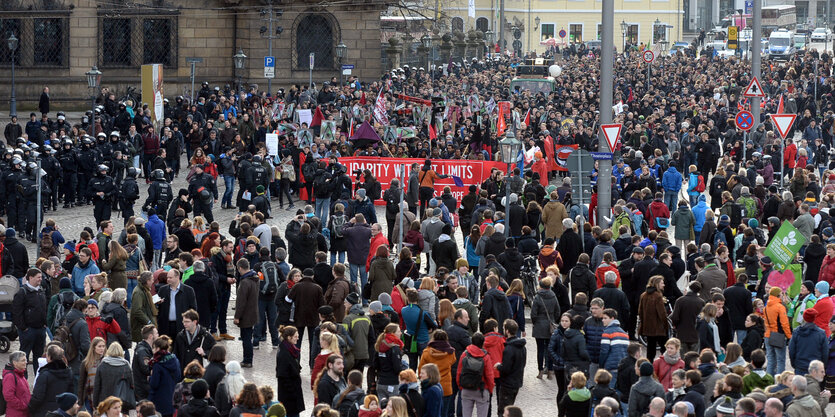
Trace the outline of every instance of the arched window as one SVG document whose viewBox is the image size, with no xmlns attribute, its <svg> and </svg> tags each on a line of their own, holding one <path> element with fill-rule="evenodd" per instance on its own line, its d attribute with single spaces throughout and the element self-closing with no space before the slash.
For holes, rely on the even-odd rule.
<svg viewBox="0 0 835 417">
<path fill-rule="evenodd" d="M 462 18 L 458 17 L 454 17 L 452 20 L 452 30 L 455 31 L 463 31 L 464 26 L 464 22 Z"/>
<path fill-rule="evenodd" d="M 487 18 L 483 17 L 479 17 L 476 21 L 476 29 L 484 33 L 488 31 L 489 29 L 489 22 Z"/>
<path fill-rule="evenodd" d="M 335 68 L 335 47 L 339 32 L 338 27 L 332 15 L 324 13 L 315 14 L 305 14 L 297 18 L 295 26 L 295 47 L 294 68 L 298 70 L 309 70 L 309 54 L 314 52 L 314 70 L 331 70 Z"/>
</svg>

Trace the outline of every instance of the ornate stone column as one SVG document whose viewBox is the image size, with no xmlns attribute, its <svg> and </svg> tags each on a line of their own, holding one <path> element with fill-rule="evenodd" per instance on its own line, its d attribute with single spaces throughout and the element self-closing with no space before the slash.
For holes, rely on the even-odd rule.
<svg viewBox="0 0 835 417">
<path fill-rule="evenodd" d="M 390 45 L 385 49 L 388 60 L 388 66 L 387 70 L 389 70 L 400 67 L 401 60 L 402 48 L 400 45 L 400 40 L 395 36 L 391 36 L 388 41 Z"/>
</svg>

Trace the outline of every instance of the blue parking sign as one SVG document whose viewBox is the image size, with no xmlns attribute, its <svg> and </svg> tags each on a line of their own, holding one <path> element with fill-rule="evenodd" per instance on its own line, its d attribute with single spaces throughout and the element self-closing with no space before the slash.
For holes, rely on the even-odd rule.
<svg viewBox="0 0 835 417">
<path fill-rule="evenodd" d="M 275 57 L 273 56 L 265 56 L 264 59 L 264 67 L 275 67 Z"/>
</svg>

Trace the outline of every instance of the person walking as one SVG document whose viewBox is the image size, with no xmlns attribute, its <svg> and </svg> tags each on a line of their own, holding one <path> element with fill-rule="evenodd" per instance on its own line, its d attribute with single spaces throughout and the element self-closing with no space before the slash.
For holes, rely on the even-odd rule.
<svg viewBox="0 0 835 417">
<path fill-rule="evenodd" d="M 279 329 L 282 339 L 276 357 L 276 363 L 275 367 L 277 383 L 276 399 L 283 404 L 287 412 L 287 417 L 298 417 L 301 412 L 305 410 L 304 399 L 302 389 L 300 357 L 300 350 L 297 346 L 299 339 L 299 334 L 296 328 L 292 326 L 284 326 Z"/>
<path fill-rule="evenodd" d="M 240 367 L 247 368 L 251 368 L 253 359 L 253 329 L 258 320 L 258 307 L 259 285 L 258 277 L 255 272 L 250 269 L 250 263 L 245 257 L 237 261 L 236 265 L 240 278 L 237 287 L 236 304 L 234 318 L 234 322 L 240 329 L 243 348 L 243 360 Z"/>
<path fill-rule="evenodd" d="M 181 380 L 181 369 L 180 364 L 175 355 L 170 352 L 171 340 L 167 335 L 162 335 L 154 342 L 153 349 L 153 358 L 148 362 L 151 369 L 151 375 L 149 383 L 150 389 L 147 399 L 153 402 L 158 412 L 164 417 L 170 417 L 174 415 L 175 411 L 173 407 L 173 398 L 175 385 Z"/>
<path fill-rule="evenodd" d="M 792 336 L 791 328 L 788 318 L 786 309 L 781 300 L 783 293 L 779 287 L 772 287 L 769 293 L 768 302 L 764 311 L 766 347 L 767 361 L 767 367 L 766 372 L 771 375 L 777 375 L 781 373 L 785 370 L 786 349 Z"/>
<path fill-rule="evenodd" d="M 11 417 L 29 417 L 29 411 L 28 406 L 30 402 L 31 395 L 26 377 L 27 355 L 24 351 L 16 351 L 11 354 L 9 358 L 9 362 L 2 371 L 3 379 L 2 395 L 6 404 L 6 416 Z"/>
<path fill-rule="evenodd" d="M 166 274 L 166 280 L 167 284 L 160 287 L 157 293 L 161 300 L 158 309 L 158 316 L 157 320 L 160 334 L 167 335 L 170 340 L 174 340 L 179 332 L 183 329 L 183 325 L 180 319 L 183 313 L 190 309 L 197 309 L 196 298 L 194 291 L 191 287 L 181 282 L 181 275 L 179 269 L 171 269 Z"/>
<path fill-rule="evenodd" d="M 32 354 L 33 371 L 37 372 L 37 358 L 43 356 L 45 346 L 48 304 L 46 296 L 41 286 L 42 274 L 40 270 L 31 267 L 26 273 L 25 279 L 19 290 L 14 296 L 12 303 L 12 321 L 17 329 L 21 350 L 27 355 Z"/>
<path fill-rule="evenodd" d="M 115 396 L 122 398 L 122 412 L 126 414 L 135 407 L 134 382 L 130 363 L 124 357 L 124 352 L 120 344 L 116 343 L 112 343 L 107 349 L 105 356 L 96 371 L 92 396 L 92 404 L 98 404 L 108 397 Z"/>
<path fill-rule="evenodd" d="M 518 327 L 515 321 L 511 319 L 507 319 L 504 323 L 503 330 L 506 341 L 504 350 L 501 362 L 496 365 L 496 369 L 499 373 L 499 387 L 497 397 L 497 403 L 499 410 L 499 415 L 503 413 L 506 406 L 514 404 L 519 390 L 523 384 L 523 378 L 526 359 L 526 340 L 522 338 L 517 337 Z"/>
<path fill-rule="evenodd" d="M 657 347 L 661 347 L 663 352 L 663 345 L 668 335 L 669 327 L 663 294 L 665 285 L 663 276 L 657 275 L 649 279 L 645 293 L 641 296 L 638 308 L 638 315 L 640 322 L 637 329 L 637 333 L 647 338 L 647 357 L 651 362 L 655 359 Z"/>
</svg>

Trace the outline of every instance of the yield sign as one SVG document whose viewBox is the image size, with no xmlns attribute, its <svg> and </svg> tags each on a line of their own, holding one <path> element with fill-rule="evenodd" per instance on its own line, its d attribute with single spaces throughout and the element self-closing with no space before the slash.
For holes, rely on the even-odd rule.
<svg viewBox="0 0 835 417">
<path fill-rule="evenodd" d="M 748 97 L 754 97 L 761 98 L 765 97 L 763 90 L 759 81 L 756 77 L 753 77 L 751 81 L 743 93 L 743 96 Z"/>
<path fill-rule="evenodd" d="M 601 130 L 609 146 L 609 150 L 610 152 L 615 150 L 618 143 L 620 132 L 622 128 L 622 124 L 606 124 L 601 126 Z"/>
<path fill-rule="evenodd" d="M 778 132 L 784 140 L 789 132 L 789 131 L 797 116 L 794 114 L 773 114 L 769 116 L 771 117 Z"/>
</svg>

